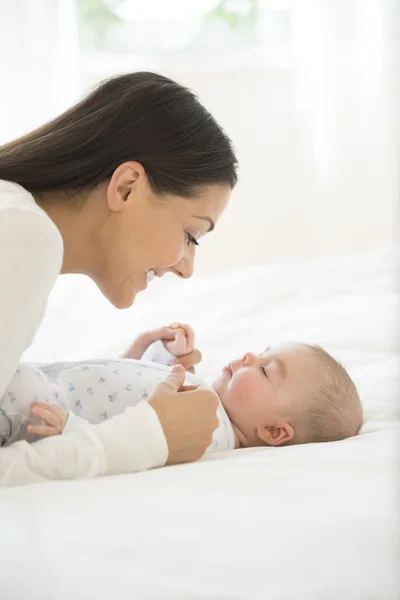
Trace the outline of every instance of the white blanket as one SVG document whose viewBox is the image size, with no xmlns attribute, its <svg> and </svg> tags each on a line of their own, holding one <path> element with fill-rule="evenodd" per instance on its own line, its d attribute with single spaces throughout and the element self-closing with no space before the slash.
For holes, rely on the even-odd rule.
<svg viewBox="0 0 400 600">
<path fill-rule="evenodd" d="M 312 263 L 299 267 L 259 267 L 210 279 L 200 279 L 176 285 L 169 281 L 156 283 L 138 301 L 133 310 L 118 313 L 110 308 L 90 285 L 73 278 L 60 283 L 51 300 L 49 314 L 34 348 L 25 357 L 39 360 L 109 355 L 128 345 L 137 330 L 178 319 L 193 324 L 204 359 L 200 374 L 210 380 L 220 365 L 247 350 L 260 351 L 264 346 L 288 339 L 320 343 L 344 363 L 356 381 L 365 407 L 366 423 L 360 436 L 339 443 L 237 451 L 213 456 L 203 462 L 134 475 L 77 482 L 44 484 L 0 491 L 1 600 L 139 599 L 200 600 L 394 600 L 399 597 L 398 496 L 396 487 L 399 432 L 400 349 L 398 319 L 399 295 L 397 278 L 399 263 L 396 250 L 354 258 Z"/>
</svg>

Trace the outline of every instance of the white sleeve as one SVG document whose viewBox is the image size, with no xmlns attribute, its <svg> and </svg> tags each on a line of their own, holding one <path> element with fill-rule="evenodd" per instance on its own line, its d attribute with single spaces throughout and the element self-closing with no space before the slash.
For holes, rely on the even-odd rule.
<svg viewBox="0 0 400 600">
<path fill-rule="evenodd" d="M 161 340 L 158 340 L 150 345 L 144 353 L 140 360 L 142 360 L 164 365 L 169 366 L 172 361 L 176 358 L 173 354 L 168 351 Z"/>
<path fill-rule="evenodd" d="M 141 471 L 164 465 L 168 456 L 168 447 L 162 427 L 155 411 L 148 402 L 142 402 L 135 407 L 126 409 L 124 413 L 96 426 L 83 423 L 76 431 L 66 435 L 50 437 L 32 444 L 23 441 L 17 442 L 5 448 L 0 448 L 0 485 L 23 485 L 48 480 L 62 480 Z"/>
<path fill-rule="evenodd" d="M 15 372 L 23 353 L 31 344 L 41 321 L 49 295 L 54 285 L 61 268 L 63 251 L 61 234 L 46 215 L 36 212 L 12 207 L 1 210 L 0 227 L 0 398 L 2 397 Z"/>
<path fill-rule="evenodd" d="M 74 413 L 70 410 L 68 410 L 68 417 L 66 423 L 62 432 L 62 435 L 66 435 L 71 433 L 75 431 L 80 427 L 83 425 L 89 424 L 87 420 L 80 417 L 76 414 Z"/>
</svg>

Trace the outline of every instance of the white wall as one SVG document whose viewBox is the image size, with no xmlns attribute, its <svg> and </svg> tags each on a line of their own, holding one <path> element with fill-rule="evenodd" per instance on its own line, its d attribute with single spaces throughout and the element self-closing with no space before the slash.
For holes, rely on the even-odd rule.
<svg viewBox="0 0 400 600">
<path fill-rule="evenodd" d="M 0 145 L 33 129 L 56 115 L 70 104 L 76 96 L 77 80 L 77 34 L 74 2 L 70 0 L 0 0 Z"/>
<path fill-rule="evenodd" d="M 358 97 L 354 75 L 351 71 L 339 73 L 335 79 L 335 100 L 332 118 L 334 134 L 330 139 L 329 130 L 320 132 L 326 148 L 320 147 L 312 116 L 299 104 L 293 72 L 258 71 L 253 72 L 185 78 L 185 82 L 196 89 L 205 103 L 225 127 L 233 139 L 240 159 L 241 180 L 230 206 L 218 230 L 198 255 L 198 267 L 204 270 L 213 262 L 215 270 L 232 263 L 240 265 L 299 260 L 311 257 L 367 250 L 394 243 L 397 237 L 398 177 L 398 150 L 395 137 L 395 112 L 391 94 L 383 95 L 373 108 L 366 127 L 358 118 L 362 107 Z"/>
<path fill-rule="evenodd" d="M 263 56 L 258 56 L 257 65 L 233 58 L 230 65 L 189 66 L 188 61 L 164 61 L 162 72 L 195 90 L 202 101 L 224 127 L 234 141 L 240 161 L 240 182 L 216 232 L 202 242 L 198 252 L 197 272 L 205 273 L 233 267 L 270 262 L 292 262 L 310 258 L 360 252 L 395 244 L 398 236 L 399 162 L 399 132 L 398 42 L 391 32 L 392 24 L 391 0 L 355 0 L 352 22 L 343 21 L 340 0 L 299 0 L 293 4 L 293 55 L 286 67 L 278 69 L 263 67 Z M 113 67 L 99 62 L 99 71 L 82 72 L 81 85 L 86 88 L 100 78 L 129 69 L 134 59 Z"/>
<path fill-rule="evenodd" d="M 229 207 L 212 235 L 202 241 L 197 256 L 197 272 L 204 273 L 233 267 L 270 262 L 291 262 L 314 257 L 357 252 L 386 246 L 395 243 L 397 234 L 398 175 L 396 162 L 394 89 L 383 90 L 382 96 L 372 107 L 372 113 L 366 125 L 359 119 L 363 101 L 358 95 L 358 86 L 354 71 L 347 67 L 336 74 L 333 112 L 325 116 L 333 123 L 323 120 L 320 128 L 308 106 L 303 105 L 294 70 L 255 70 L 189 74 L 171 70 L 165 73 L 197 91 L 202 101 L 225 128 L 233 140 L 240 160 L 240 180 Z M 84 81 L 89 86 L 89 77 Z"/>
</svg>

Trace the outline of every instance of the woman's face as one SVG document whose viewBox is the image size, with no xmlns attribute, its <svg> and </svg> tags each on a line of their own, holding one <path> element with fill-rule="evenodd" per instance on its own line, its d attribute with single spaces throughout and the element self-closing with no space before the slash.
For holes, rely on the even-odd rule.
<svg viewBox="0 0 400 600">
<path fill-rule="evenodd" d="M 228 203 L 231 191 L 229 185 L 204 185 L 196 199 L 188 199 L 171 195 L 159 196 L 151 190 L 143 167 L 136 163 L 126 163 L 118 168 L 102 193 L 103 218 L 95 233 L 97 255 L 95 272 L 91 275 L 105 296 L 118 308 L 127 308 L 133 303 L 136 294 L 147 287 L 146 274 L 153 269 L 158 277 L 170 271 L 183 278 L 189 278 L 193 272 L 196 246 L 201 237 L 212 230 Z"/>
</svg>

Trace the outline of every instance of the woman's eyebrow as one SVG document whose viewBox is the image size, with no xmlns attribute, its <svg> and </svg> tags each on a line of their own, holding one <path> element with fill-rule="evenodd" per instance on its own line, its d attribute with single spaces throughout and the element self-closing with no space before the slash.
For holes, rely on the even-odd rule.
<svg viewBox="0 0 400 600">
<path fill-rule="evenodd" d="M 194 216 L 194 218 L 203 220 L 208 222 L 209 223 L 209 227 L 208 232 L 212 232 L 215 228 L 215 224 L 212 218 L 207 216 Z"/>
</svg>

